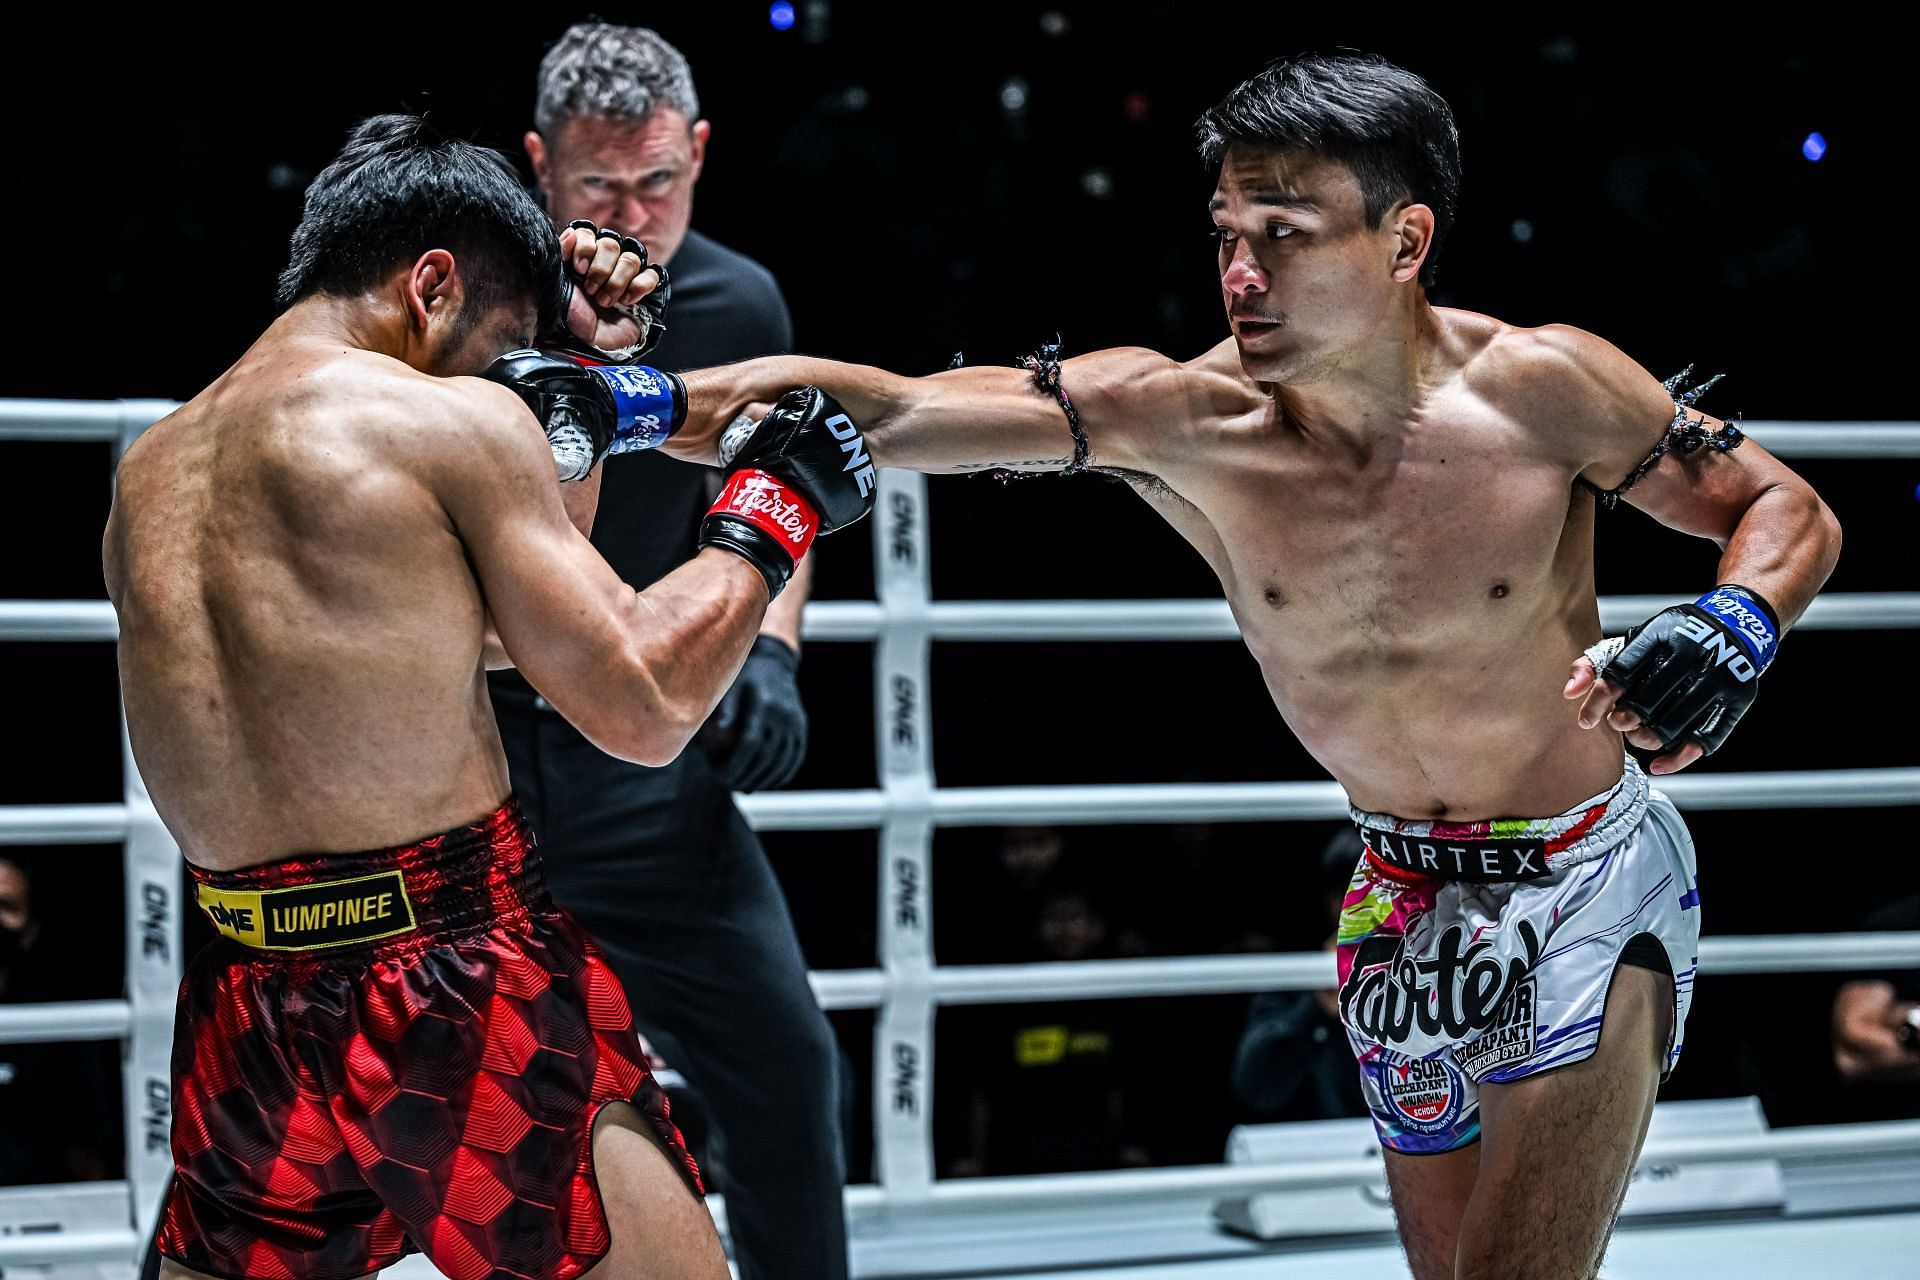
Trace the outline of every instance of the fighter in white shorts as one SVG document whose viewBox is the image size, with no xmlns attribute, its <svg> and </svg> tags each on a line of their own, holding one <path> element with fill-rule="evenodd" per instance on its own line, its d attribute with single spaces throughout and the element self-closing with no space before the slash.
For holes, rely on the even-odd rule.
<svg viewBox="0 0 1920 1280">
<path fill-rule="evenodd" d="M 1015 368 L 968 367 L 921 378 L 795 357 L 688 373 L 687 441 L 716 440 L 735 412 L 798 384 L 817 383 L 862 426 L 875 463 L 927 471 L 1094 470 L 1126 480 L 1212 567 L 1276 706 L 1300 741 L 1348 792 L 1372 848 L 1342 921 L 1345 1010 L 1374 1088 L 1396 1216 L 1416 1280 L 1577 1280 L 1596 1271 L 1685 1014 L 1697 931 L 1692 852 L 1678 821 L 1623 758 L 1623 742 L 1651 753 L 1652 774 L 1682 770 L 1726 740 L 1787 628 L 1824 583 L 1838 554 L 1838 524 L 1804 479 L 1600 338 L 1560 324 L 1531 328 L 1428 302 L 1427 291 L 1457 203 L 1459 145 L 1451 110 L 1423 81 L 1375 58 L 1283 59 L 1239 86 L 1201 119 L 1202 151 L 1219 172 L 1209 206 L 1231 339 L 1190 361 L 1125 347 L 1064 360 L 1045 349 Z M 1645 621 L 1617 655 L 1600 649 L 1593 549 L 1599 513 L 1624 499 L 1658 521 L 1719 544 L 1714 591 Z M 1125 561 L 1131 531 L 1089 518 L 1067 534 L 1082 556 Z M 1060 258 L 1074 272 L 1126 272 L 1131 264 L 1090 260 L 1062 214 Z M 1050 699 L 1073 696 L 1074 669 L 1068 661 L 1035 670 Z"/>
<path fill-rule="evenodd" d="M 1598 1048 L 1609 993 L 1619 965 L 1632 965 L 1670 976 L 1674 1013 L 1667 1032 L 1663 1076 L 1678 1061 L 1693 984 L 1700 927 L 1693 843 L 1676 811 L 1630 757 L 1617 785 L 1553 819 L 1461 823 L 1413 822 L 1353 809 L 1367 847 L 1350 886 L 1337 931 L 1342 1017 L 1362 1070 L 1362 1087 L 1384 1146 L 1415 1156 L 1456 1150 L 1480 1138 L 1479 1086 L 1507 1082 L 1582 1060 Z"/>
</svg>

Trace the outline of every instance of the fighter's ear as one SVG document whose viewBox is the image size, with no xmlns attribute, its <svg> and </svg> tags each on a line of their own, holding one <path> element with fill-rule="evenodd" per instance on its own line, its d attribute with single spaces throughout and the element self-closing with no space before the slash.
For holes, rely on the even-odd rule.
<svg viewBox="0 0 1920 1280">
<path fill-rule="evenodd" d="M 406 278 L 403 304 L 406 308 L 413 327 L 424 330 L 435 315 L 457 309 L 464 299 L 464 288 L 453 253 L 444 249 L 431 249 L 418 258 Z"/>
<path fill-rule="evenodd" d="M 550 159 L 545 141 L 536 130 L 528 130 L 523 137 L 523 145 L 528 156 L 536 184 L 543 193 L 550 195 Z"/>
<path fill-rule="evenodd" d="M 691 141 L 691 177 L 697 181 L 703 168 L 708 143 L 711 133 L 711 125 L 709 121 L 702 119 L 693 123 L 690 129 Z"/>
<path fill-rule="evenodd" d="M 1396 240 L 1392 269 L 1393 279 L 1398 282 L 1418 281 L 1426 257 L 1432 248 L 1435 225 L 1433 209 L 1424 204 L 1410 203 L 1401 206 L 1387 216 L 1394 229 Z"/>
</svg>

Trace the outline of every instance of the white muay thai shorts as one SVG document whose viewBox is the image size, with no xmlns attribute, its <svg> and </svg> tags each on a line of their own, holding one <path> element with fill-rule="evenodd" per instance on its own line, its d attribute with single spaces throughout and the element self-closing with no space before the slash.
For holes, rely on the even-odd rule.
<svg viewBox="0 0 1920 1280">
<path fill-rule="evenodd" d="M 1669 1073 L 1679 1057 L 1697 964 L 1699 908 L 1694 845 L 1677 811 L 1630 757 L 1616 786 L 1557 817 L 1454 824 L 1405 820 L 1352 810 L 1367 846 L 1344 902 L 1337 935 L 1341 1014 L 1362 1072 L 1363 1088 L 1383 1145 L 1398 1152 L 1427 1155 L 1461 1148 L 1479 1138 L 1479 1086 L 1512 1081 L 1582 1060 L 1598 1047 L 1613 975 L 1625 963 L 1670 973 L 1675 1005 L 1664 1070 Z"/>
</svg>

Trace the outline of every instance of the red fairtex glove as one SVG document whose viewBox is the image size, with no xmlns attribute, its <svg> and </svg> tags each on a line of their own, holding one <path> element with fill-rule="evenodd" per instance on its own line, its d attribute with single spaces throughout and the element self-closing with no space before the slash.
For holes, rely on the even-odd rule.
<svg viewBox="0 0 1920 1280">
<path fill-rule="evenodd" d="M 876 474 L 860 432 L 839 404 L 816 386 L 787 392 L 760 423 L 727 432 L 721 443 L 722 464 L 736 467 L 700 526 L 699 545 L 723 547 L 749 560 L 764 576 L 771 596 L 777 596 L 817 534 L 834 532 L 862 519 L 872 508 Z"/>
</svg>

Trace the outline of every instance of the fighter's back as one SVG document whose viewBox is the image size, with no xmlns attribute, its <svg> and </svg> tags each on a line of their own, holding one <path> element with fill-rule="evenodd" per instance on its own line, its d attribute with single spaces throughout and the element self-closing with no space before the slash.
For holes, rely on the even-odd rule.
<svg viewBox="0 0 1920 1280">
<path fill-rule="evenodd" d="M 121 616 L 119 659 L 133 749 L 162 816 L 192 862 L 215 869 L 243 866 L 293 854 L 378 848 L 470 821 L 499 803 L 509 787 L 480 674 L 485 607 L 452 522 L 421 474 L 419 436 L 446 412 L 459 384 L 423 375 L 388 357 L 303 338 L 276 342 L 271 335 L 203 393 L 147 433 L 122 460 L 105 547 L 108 588 Z"/>
</svg>

